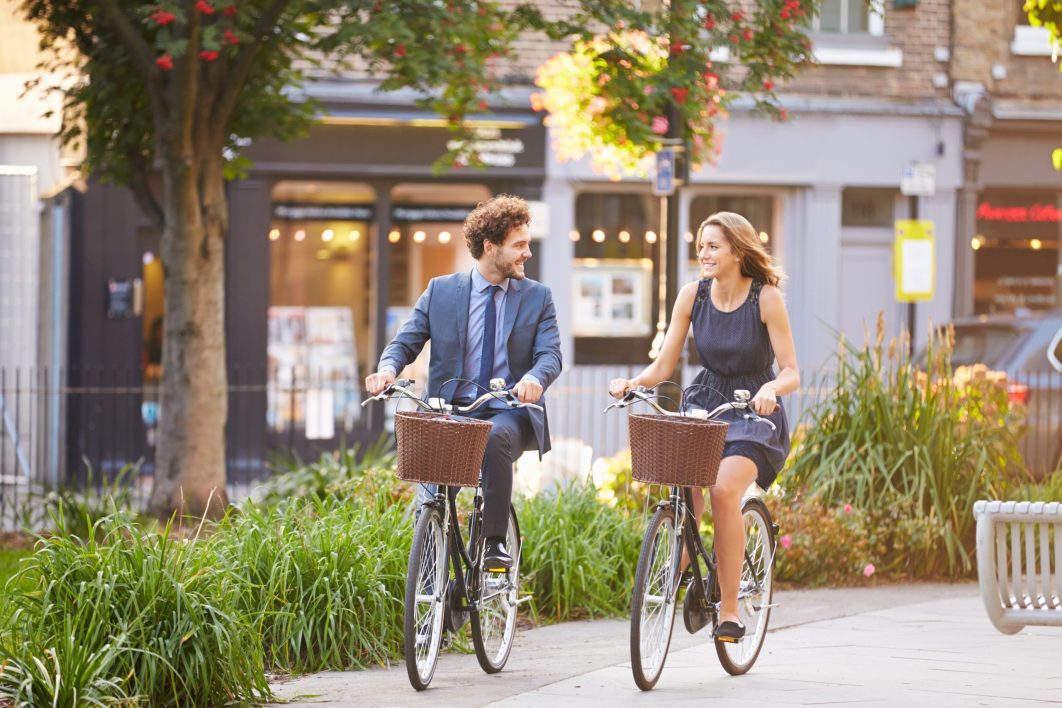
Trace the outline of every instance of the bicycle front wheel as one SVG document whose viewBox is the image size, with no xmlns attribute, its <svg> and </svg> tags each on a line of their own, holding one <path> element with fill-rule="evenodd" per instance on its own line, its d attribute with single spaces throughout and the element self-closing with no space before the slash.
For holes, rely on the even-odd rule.
<svg viewBox="0 0 1062 708">
<path fill-rule="evenodd" d="M 744 637 L 737 642 L 715 642 L 716 651 L 721 665 L 730 675 L 740 675 L 749 671 L 755 662 L 762 648 L 768 626 L 773 592 L 773 566 L 775 542 L 770 515 L 763 501 L 757 498 L 748 498 L 743 502 L 742 509 L 745 531 L 745 555 L 739 589 L 739 616 L 746 629 Z"/>
<path fill-rule="evenodd" d="M 641 690 L 646 691 L 654 687 L 662 671 L 671 640 L 679 581 L 678 575 L 681 552 L 674 511 L 669 505 L 657 509 L 645 533 L 636 572 L 632 597 L 630 648 L 634 680 Z"/>
<path fill-rule="evenodd" d="M 504 666 L 511 650 L 515 634 L 518 609 L 519 575 L 520 560 L 522 551 L 518 523 L 514 508 L 510 507 L 506 546 L 513 559 L 512 568 L 504 573 L 490 573 L 480 568 L 478 607 L 472 619 L 471 626 L 473 643 L 480 666 L 488 674 L 498 673 Z"/>
<path fill-rule="evenodd" d="M 433 505 L 423 505 L 414 532 L 407 573 L 404 615 L 404 651 L 408 677 L 415 690 L 424 690 L 430 682 L 435 670 L 441 646 L 448 570 L 447 563 L 448 537 L 440 510 Z"/>
</svg>

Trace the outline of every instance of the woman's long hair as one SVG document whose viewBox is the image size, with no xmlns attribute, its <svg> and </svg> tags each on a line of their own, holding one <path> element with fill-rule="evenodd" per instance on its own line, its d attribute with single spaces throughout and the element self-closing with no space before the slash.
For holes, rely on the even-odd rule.
<svg viewBox="0 0 1062 708">
<path fill-rule="evenodd" d="M 740 271 L 743 276 L 752 278 L 777 287 L 785 277 L 784 273 L 764 248 L 756 231 L 747 219 L 739 214 L 731 212 L 716 212 L 703 221 L 698 229 L 697 237 L 698 251 L 704 231 L 708 226 L 715 225 L 721 229 L 731 248 L 740 260 Z"/>
</svg>

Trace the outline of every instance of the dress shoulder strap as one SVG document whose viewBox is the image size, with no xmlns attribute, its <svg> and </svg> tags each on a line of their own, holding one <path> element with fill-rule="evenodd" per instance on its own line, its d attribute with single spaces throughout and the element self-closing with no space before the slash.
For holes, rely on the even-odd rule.
<svg viewBox="0 0 1062 708">
<path fill-rule="evenodd" d="M 696 302 L 704 302 L 710 298 L 710 294 L 712 279 L 704 279 L 699 282 L 696 298 Z"/>
<path fill-rule="evenodd" d="M 758 306 L 759 303 L 760 293 L 764 284 L 763 282 L 757 279 L 754 279 L 750 288 L 748 300 L 751 304 Z"/>
</svg>

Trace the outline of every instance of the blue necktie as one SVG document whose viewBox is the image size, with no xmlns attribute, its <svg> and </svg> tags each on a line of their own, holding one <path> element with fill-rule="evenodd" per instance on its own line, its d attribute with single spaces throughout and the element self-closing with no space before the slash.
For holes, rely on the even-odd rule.
<svg viewBox="0 0 1062 708">
<path fill-rule="evenodd" d="M 489 384 L 493 374 L 497 323 L 495 295 L 502 288 L 497 285 L 489 286 L 483 322 L 483 338 L 481 354 L 481 364 L 477 382 L 483 388 L 477 391 L 476 396 L 480 395 L 485 391 L 489 390 Z"/>
</svg>

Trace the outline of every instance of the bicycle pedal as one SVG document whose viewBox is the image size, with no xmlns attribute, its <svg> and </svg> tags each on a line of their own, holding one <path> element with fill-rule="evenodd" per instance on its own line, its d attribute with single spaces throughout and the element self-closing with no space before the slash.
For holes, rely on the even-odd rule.
<svg viewBox="0 0 1062 708">
<path fill-rule="evenodd" d="M 489 573 L 506 574 L 510 569 L 503 567 L 498 567 L 496 568 L 484 568 L 484 571 Z"/>
<path fill-rule="evenodd" d="M 742 640 L 731 637 L 715 637 L 716 642 L 735 644 L 740 642 Z"/>
</svg>

